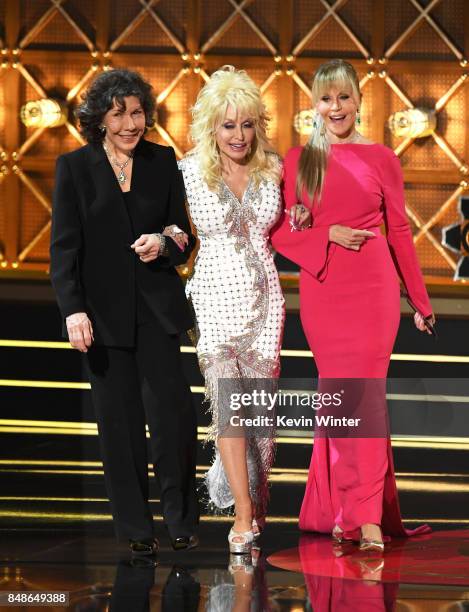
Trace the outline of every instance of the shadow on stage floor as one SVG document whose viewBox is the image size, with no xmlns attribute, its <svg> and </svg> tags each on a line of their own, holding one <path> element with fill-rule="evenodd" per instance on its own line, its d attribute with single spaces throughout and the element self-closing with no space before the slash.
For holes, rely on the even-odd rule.
<svg viewBox="0 0 469 612">
<path fill-rule="evenodd" d="M 170 549 L 165 534 L 161 534 L 161 550 L 156 562 L 131 562 L 125 546 L 117 546 L 109 530 L 43 529 L 12 529 L 0 532 L 1 592 L 32 592 L 60 591 L 69 593 L 68 607 L 53 606 L 54 610 L 130 612 L 159 611 L 261 612 L 265 611 L 370 612 L 398 610 L 435 611 L 469 609 L 469 530 L 438 532 L 410 540 L 394 540 L 383 553 L 360 553 L 356 545 L 334 546 L 328 536 L 302 535 L 292 526 L 268 526 L 262 537 L 262 548 L 253 552 L 252 559 L 229 555 L 226 542 L 227 525 L 223 523 L 204 524 L 200 528 L 201 545 L 198 549 L 177 553 Z M 28 610 L 25 604 L 6 606 L 3 599 L 1 610 Z"/>
</svg>

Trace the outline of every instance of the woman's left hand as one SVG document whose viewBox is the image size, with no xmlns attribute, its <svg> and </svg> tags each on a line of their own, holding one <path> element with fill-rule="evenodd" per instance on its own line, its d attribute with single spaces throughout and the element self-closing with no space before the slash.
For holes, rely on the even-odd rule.
<svg viewBox="0 0 469 612">
<path fill-rule="evenodd" d="M 131 246 L 131 247 L 139 257 L 142 262 L 147 263 L 157 259 L 160 253 L 161 245 L 160 237 L 156 234 L 142 234 Z"/>
<path fill-rule="evenodd" d="M 293 230 L 301 231 L 310 227 L 311 227 L 311 212 L 308 208 L 301 204 L 296 204 L 290 208 L 289 212 L 290 218 L 290 223 Z"/>
<path fill-rule="evenodd" d="M 414 315 L 414 321 L 415 325 L 419 331 L 425 332 L 425 331 L 429 334 L 431 334 L 431 332 L 427 327 L 425 324 L 425 320 L 421 313 L 417 312 Z M 432 314 L 427 320 L 432 324 L 430 325 L 434 325 L 436 320 L 434 315 L 432 312 Z"/>
</svg>

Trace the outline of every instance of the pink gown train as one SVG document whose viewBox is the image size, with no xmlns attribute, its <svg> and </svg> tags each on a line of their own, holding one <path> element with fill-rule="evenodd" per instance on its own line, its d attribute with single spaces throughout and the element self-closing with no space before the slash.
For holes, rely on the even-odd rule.
<svg viewBox="0 0 469 612">
<path fill-rule="evenodd" d="M 276 250 L 300 266 L 300 311 L 303 328 L 317 365 L 320 378 L 385 378 L 400 320 L 399 275 L 412 302 L 424 317 L 432 311 L 419 266 L 405 209 L 402 172 L 399 161 L 393 152 L 384 145 L 332 144 L 321 202 L 313 206 L 313 228 L 300 232 L 291 232 L 286 214 L 272 232 L 272 244 Z M 411 531 L 402 526 L 389 437 L 373 438 L 346 438 L 318 437 L 315 441 L 306 489 L 299 520 L 301 530 L 330 533 L 335 524 L 347 532 L 355 531 L 364 523 L 381 523 L 385 536 L 406 536 L 430 531 L 426 525 Z M 376 235 L 364 243 L 358 252 L 329 242 L 329 227 L 334 224 L 370 230 Z M 298 201 L 295 188 L 301 146 L 290 150 L 284 161 L 283 194 L 287 210 Z M 311 206 L 305 193 L 302 203 Z M 386 236 L 379 230 L 384 223 Z"/>
</svg>

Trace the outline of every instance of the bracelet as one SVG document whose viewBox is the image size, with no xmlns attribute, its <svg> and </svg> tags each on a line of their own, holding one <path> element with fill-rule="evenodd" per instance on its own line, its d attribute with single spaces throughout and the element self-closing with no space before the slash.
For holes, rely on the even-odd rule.
<svg viewBox="0 0 469 612">
<path fill-rule="evenodd" d="M 160 244 L 159 255 L 163 255 L 165 251 L 166 249 L 167 251 L 166 244 L 166 238 L 163 234 L 159 234 L 160 242 Z"/>
<path fill-rule="evenodd" d="M 167 243 L 166 236 L 160 233 L 156 233 L 153 235 L 158 236 L 160 243 L 160 248 L 158 254 L 158 256 L 162 256 L 166 257 L 169 256 L 169 251 Z"/>
</svg>

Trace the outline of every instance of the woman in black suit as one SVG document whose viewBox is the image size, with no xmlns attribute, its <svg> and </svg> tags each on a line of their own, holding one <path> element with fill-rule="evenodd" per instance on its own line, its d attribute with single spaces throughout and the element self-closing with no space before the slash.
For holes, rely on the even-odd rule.
<svg viewBox="0 0 469 612">
<path fill-rule="evenodd" d="M 162 513 L 174 548 L 188 548 L 197 545 L 195 533 L 198 517 L 195 481 L 197 426 L 190 390 L 181 369 L 179 334 L 193 326 L 182 283 L 174 266 L 186 262 L 195 242 L 185 209 L 183 185 L 172 148 L 151 143 L 142 137 L 153 124 L 154 102 L 151 86 L 137 73 L 126 70 L 112 70 L 97 77 L 86 94 L 77 114 L 87 145 L 57 159 L 51 239 L 51 278 L 72 347 L 86 354 L 93 402 L 96 411 L 107 491 L 110 498 L 117 538 L 130 541 L 131 552 L 139 554 L 155 554 L 159 547 L 153 531 L 153 519 L 148 502 L 148 488 L 145 422 L 149 426 L 154 468 L 160 490 Z"/>
</svg>

